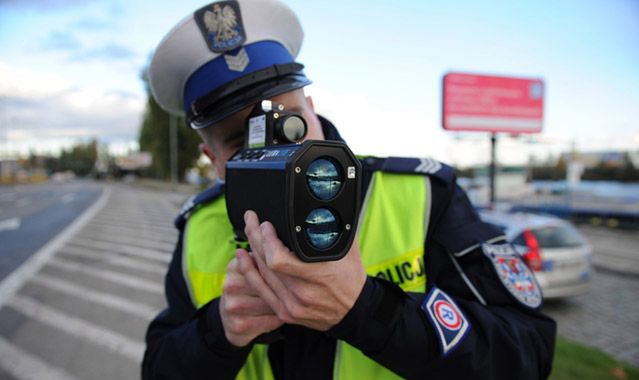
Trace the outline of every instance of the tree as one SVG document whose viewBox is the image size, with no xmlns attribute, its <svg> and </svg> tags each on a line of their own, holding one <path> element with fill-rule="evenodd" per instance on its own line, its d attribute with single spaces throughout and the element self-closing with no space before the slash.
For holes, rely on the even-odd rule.
<svg viewBox="0 0 639 380">
<path fill-rule="evenodd" d="M 94 139 L 87 143 L 78 143 L 76 144 L 68 150 L 63 150 L 58 158 L 50 158 L 46 159 L 45 165 L 48 171 L 52 172 L 65 171 L 69 170 L 74 172 L 78 176 L 85 176 L 94 173 L 95 164 L 97 157 L 97 141 Z"/>
<path fill-rule="evenodd" d="M 140 129 L 139 138 L 140 151 L 147 151 L 151 153 L 153 158 L 153 162 L 149 174 L 156 178 L 165 179 L 169 179 L 171 174 L 170 131 L 170 115 L 160 107 L 151 94 L 148 81 L 147 69 L 145 68 L 142 73 L 141 78 L 145 85 L 147 91 L 148 97 L 144 118 Z M 186 125 L 184 118 L 178 118 L 177 123 L 178 149 L 178 179 L 183 180 L 185 175 L 186 169 L 194 165 L 200 154 L 198 148 L 200 139 L 196 132 Z"/>
</svg>

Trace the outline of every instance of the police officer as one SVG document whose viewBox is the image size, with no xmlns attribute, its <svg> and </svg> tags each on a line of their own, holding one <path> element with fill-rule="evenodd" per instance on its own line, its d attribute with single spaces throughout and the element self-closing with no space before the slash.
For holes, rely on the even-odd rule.
<svg viewBox="0 0 639 380">
<path fill-rule="evenodd" d="M 537 379 L 550 375 L 556 327 L 553 321 L 539 313 L 543 299 L 535 279 L 500 231 L 482 223 L 455 179 L 451 168 L 431 159 L 362 158 L 364 198 L 357 237 L 347 255 L 339 261 L 303 264 L 277 237 L 272 225 L 251 211 L 244 216 L 251 252 L 237 248 L 225 207 L 222 181 L 187 202 L 175 221 L 180 236 L 165 280 L 168 305 L 149 326 L 143 368 L 143 378 L 342 379 L 446 378 Z M 169 32 L 157 48 L 150 67 L 150 84 L 157 102 L 172 114 L 183 115 L 204 140 L 200 147 L 223 180 L 226 161 L 244 142 L 244 123 L 254 104 L 266 98 L 302 115 L 308 122 L 308 139 L 342 140 L 334 125 L 314 112 L 312 99 L 304 94 L 303 87 L 309 84 L 301 65 L 294 61 L 302 43 L 302 28 L 290 9 L 276 0 L 229 0 L 212 3 L 187 16 Z"/>
</svg>

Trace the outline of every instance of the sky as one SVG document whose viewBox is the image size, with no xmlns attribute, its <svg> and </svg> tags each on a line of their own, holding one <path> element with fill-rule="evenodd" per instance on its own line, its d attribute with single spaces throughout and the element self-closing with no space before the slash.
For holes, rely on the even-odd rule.
<svg viewBox="0 0 639 380">
<path fill-rule="evenodd" d="M 442 76 L 450 71 L 544 79 L 545 88 L 543 133 L 516 137 L 498 135 L 498 162 L 513 165 L 544 161 L 572 148 L 580 151 L 639 150 L 639 0 L 434 1 L 376 0 L 315 1 L 291 0 L 285 2 L 298 14 L 306 36 L 297 60 L 306 66 L 305 72 L 314 83 L 307 88 L 319 113 L 334 121 L 354 152 L 363 154 L 430 157 L 458 166 L 484 165 L 490 159 L 489 134 L 477 132 L 455 133 L 441 129 Z M 139 76 L 160 40 L 179 20 L 207 3 L 194 1 L 0 0 L 0 157 L 33 152 L 54 153 L 77 142 L 95 138 L 117 155 L 134 150 L 148 95 Z"/>
</svg>

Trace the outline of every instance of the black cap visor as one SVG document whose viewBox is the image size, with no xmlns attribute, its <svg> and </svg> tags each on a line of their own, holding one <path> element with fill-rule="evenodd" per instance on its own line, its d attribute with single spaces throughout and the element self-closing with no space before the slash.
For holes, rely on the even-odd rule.
<svg viewBox="0 0 639 380">
<path fill-rule="evenodd" d="M 312 82 L 302 72 L 303 65 L 296 63 L 281 65 L 275 65 L 244 76 L 198 99 L 192 104 L 191 109 L 187 114 L 187 121 L 193 129 L 202 129 L 222 120 L 258 102 L 305 86 Z"/>
</svg>

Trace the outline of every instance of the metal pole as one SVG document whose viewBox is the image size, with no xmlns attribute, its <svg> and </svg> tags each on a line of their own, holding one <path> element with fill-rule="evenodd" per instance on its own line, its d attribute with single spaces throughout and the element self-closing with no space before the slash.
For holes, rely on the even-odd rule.
<svg viewBox="0 0 639 380">
<path fill-rule="evenodd" d="M 177 117 L 172 115 L 169 116 L 170 136 L 170 159 L 171 181 L 174 190 L 176 186 L 178 179 L 178 145 L 177 122 Z"/>
<path fill-rule="evenodd" d="M 490 184 L 490 207 L 493 208 L 495 203 L 495 186 L 496 164 L 496 134 L 494 131 L 491 135 L 491 160 L 489 172 L 490 180 L 489 178 Z"/>
</svg>

